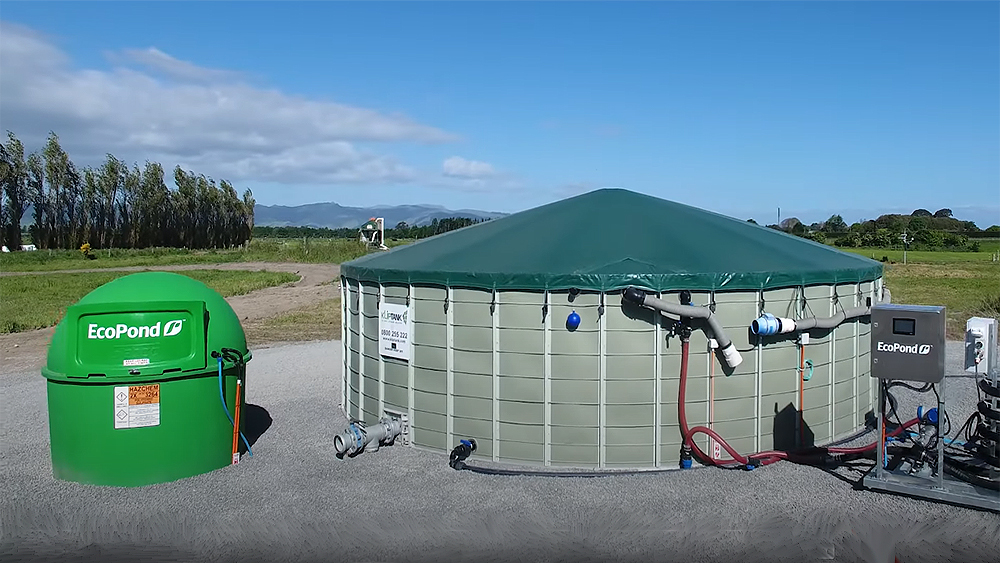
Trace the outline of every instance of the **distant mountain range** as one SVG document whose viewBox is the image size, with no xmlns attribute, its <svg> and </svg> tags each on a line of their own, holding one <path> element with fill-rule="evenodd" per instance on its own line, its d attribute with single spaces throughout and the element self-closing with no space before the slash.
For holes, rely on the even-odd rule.
<svg viewBox="0 0 1000 563">
<path fill-rule="evenodd" d="M 386 229 L 391 228 L 403 221 L 411 226 L 419 226 L 429 224 L 435 219 L 453 218 L 488 219 L 503 217 L 508 214 L 473 210 L 450 210 L 442 206 L 422 205 L 410 205 L 363 207 L 350 207 L 331 202 L 292 206 L 273 206 L 255 205 L 254 224 L 258 226 L 293 226 L 336 229 L 341 228 L 358 228 L 372 217 L 384 217 Z"/>
</svg>

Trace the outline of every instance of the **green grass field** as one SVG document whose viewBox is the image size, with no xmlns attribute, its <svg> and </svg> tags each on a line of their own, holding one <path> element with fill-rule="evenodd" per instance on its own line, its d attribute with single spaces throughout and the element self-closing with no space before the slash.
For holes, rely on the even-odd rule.
<svg viewBox="0 0 1000 563">
<path fill-rule="evenodd" d="M 248 249 L 218 250 L 194 250 L 161 248 L 128 250 L 116 249 L 94 251 L 95 259 L 87 259 L 80 251 L 56 250 L 45 250 L 0 254 L 0 271 L 42 271 L 142 266 L 150 267 L 187 264 L 206 264 L 262 261 L 273 262 L 336 263 L 346 262 L 372 251 L 357 240 L 335 239 L 254 239 Z M 387 246 L 393 247 L 412 242 L 411 240 L 387 241 Z"/>
<path fill-rule="evenodd" d="M 929 251 L 906 251 L 906 263 L 941 264 L 949 264 L 971 262 L 992 262 L 994 255 L 1000 248 L 996 248 L 991 250 L 975 252 Z M 837 248 L 840 250 L 853 253 L 872 259 L 881 261 L 884 256 L 891 262 L 903 263 L 903 250 L 871 248 Z"/>
<path fill-rule="evenodd" d="M 0 333 L 9 333 L 48 327 L 57 324 L 65 313 L 66 309 L 94 289 L 114 279 L 135 272 L 94 272 L 90 273 L 26 275 L 0 277 L 0 293 L 2 300 L 0 311 Z M 204 270 L 192 270 L 179 273 L 201 281 L 224 296 L 243 295 L 255 290 L 296 281 L 301 277 L 287 272 Z"/>
<path fill-rule="evenodd" d="M 947 307 L 947 336 L 952 339 L 964 339 L 965 322 L 968 318 L 974 316 L 1000 317 L 1000 262 L 955 262 L 892 264 L 885 266 L 885 280 L 892 293 L 892 302 L 919 305 L 941 305 Z"/>
<path fill-rule="evenodd" d="M 885 257 L 890 261 L 885 264 L 885 279 L 891 291 L 893 302 L 920 305 L 941 305 L 947 308 L 947 336 L 951 339 L 964 339 L 964 329 L 967 318 L 974 316 L 1000 318 L 1000 262 L 993 261 L 995 252 L 1000 251 L 1000 242 L 996 239 L 981 240 L 981 252 L 911 251 L 906 252 L 906 264 L 903 264 L 903 251 L 874 248 L 841 249 L 880 261 Z"/>
<path fill-rule="evenodd" d="M 981 239 L 981 252 L 907 251 L 907 264 L 902 264 L 904 251 L 875 248 L 840 249 L 878 260 L 886 257 L 885 274 L 895 302 L 925 305 L 945 305 L 948 309 L 948 338 L 962 338 L 965 320 L 972 315 L 1000 317 L 1000 262 L 993 262 L 994 253 L 1000 252 L 1000 239 Z M 156 249 L 97 251 L 98 259 L 88 260 L 78 251 L 43 251 L 0 254 L 0 271 L 44 271 L 110 267 L 141 266 L 153 267 L 180 264 L 202 264 L 258 261 L 281 262 L 341 263 L 369 253 L 370 249 L 355 240 L 337 239 L 255 239 L 248 249 L 217 251 L 191 251 L 180 249 Z M 95 287 L 123 273 L 109 273 L 81 275 L 53 275 L 43 282 L 38 276 L 0 278 L 4 309 L 0 317 L 0 332 L 47 326 L 56 321 L 67 306 Z M 235 295 L 242 291 L 233 284 L 249 283 L 249 279 L 237 281 L 242 274 L 231 272 L 196 271 L 187 274 L 217 284 L 224 295 Z M 254 274 L 263 287 L 284 283 L 286 274 Z M 294 319 L 290 317 L 268 328 L 296 332 L 289 325 Z M 388 246 L 399 246 L 413 241 L 389 241 Z M 30 298 L 18 297 L 18 291 L 35 295 Z M 49 304 L 42 307 L 35 306 L 39 299 Z M 22 287 L 17 284 L 31 284 L 31 290 Z"/>
</svg>

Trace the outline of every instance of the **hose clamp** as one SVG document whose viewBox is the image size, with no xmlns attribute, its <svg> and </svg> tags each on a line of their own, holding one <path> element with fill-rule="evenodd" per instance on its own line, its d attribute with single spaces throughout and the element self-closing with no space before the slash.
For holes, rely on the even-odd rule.
<svg viewBox="0 0 1000 563">
<path fill-rule="evenodd" d="M 349 428 L 355 437 L 356 448 L 360 450 L 363 446 L 363 436 L 361 432 L 353 422 L 349 427 Z"/>
</svg>

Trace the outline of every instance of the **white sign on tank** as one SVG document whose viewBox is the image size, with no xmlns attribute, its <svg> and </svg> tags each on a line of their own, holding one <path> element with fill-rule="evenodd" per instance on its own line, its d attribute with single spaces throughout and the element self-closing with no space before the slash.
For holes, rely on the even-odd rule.
<svg viewBox="0 0 1000 563">
<path fill-rule="evenodd" d="M 405 305 L 394 304 L 382 302 L 379 307 L 380 354 L 386 356 L 410 361 L 410 344 L 411 336 L 409 307 Z"/>
</svg>

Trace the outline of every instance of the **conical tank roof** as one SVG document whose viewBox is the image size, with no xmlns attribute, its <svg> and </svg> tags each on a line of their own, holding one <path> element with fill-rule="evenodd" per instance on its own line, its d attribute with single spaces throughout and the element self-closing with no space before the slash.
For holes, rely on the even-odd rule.
<svg viewBox="0 0 1000 563">
<path fill-rule="evenodd" d="M 381 283 L 428 284 L 487 289 L 549 290 L 571 289 L 609 291 L 635 286 L 654 291 L 691 290 L 754 290 L 805 285 L 851 283 L 874 280 L 882 275 L 881 263 L 812 241 L 705 210 L 622 189 L 602 189 L 422 240 L 387 252 L 367 255 L 342 265 L 342 274 L 348 278 Z"/>
</svg>

